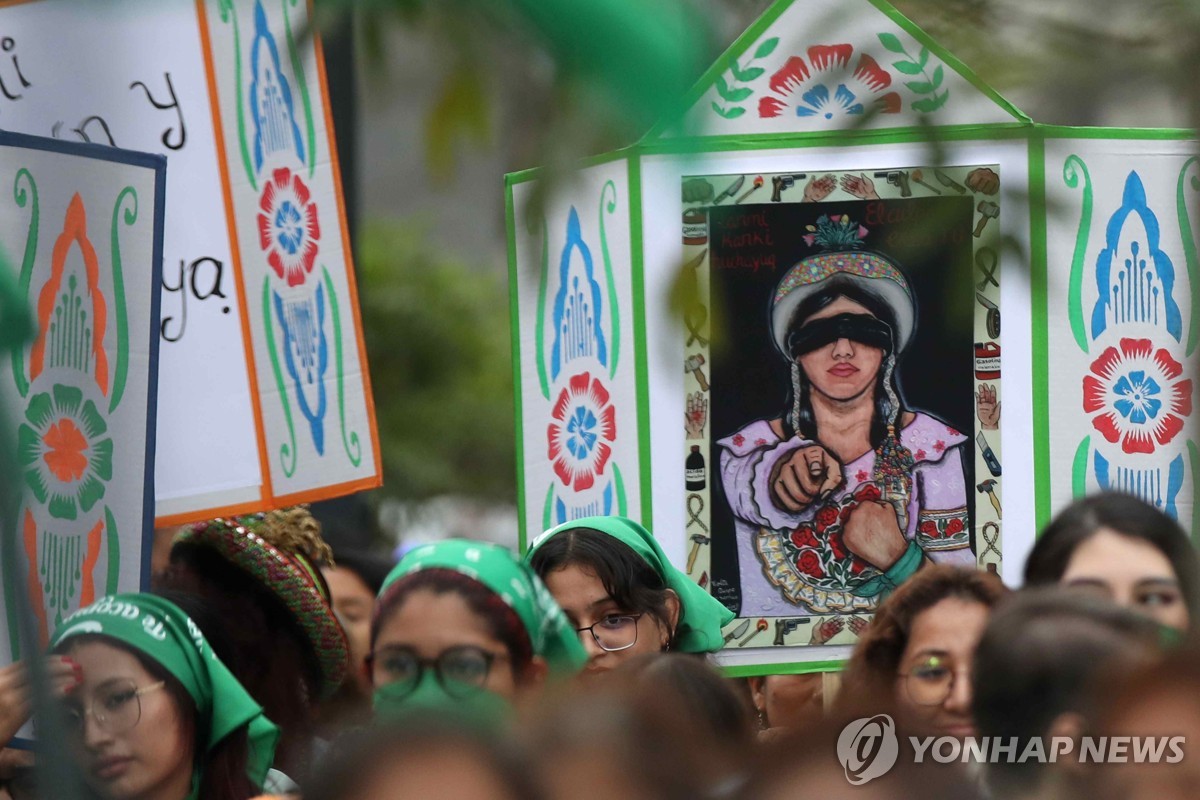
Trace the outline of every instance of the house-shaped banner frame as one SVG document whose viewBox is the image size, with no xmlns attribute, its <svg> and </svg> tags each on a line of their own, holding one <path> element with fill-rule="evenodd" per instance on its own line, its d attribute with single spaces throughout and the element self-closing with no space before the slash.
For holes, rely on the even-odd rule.
<svg viewBox="0 0 1200 800">
<path fill-rule="evenodd" d="M 733 674 L 824 670 L 842 662 L 878 599 L 923 562 L 971 563 L 1017 583 L 1036 530 L 1074 497 L 1100 489 L 1133 491 L 1193 529 L 1200 456 L 1194 444 L 1191 366 L 1200 335 L 1192 300 L 1199 278 L 1194 223 L 1200 177 L 1191 130 L 1071 128 L 1039 125 L 1020 112 L 896 10 L 879 0 L 839 2 L 779 0 L 701 78 L 680 118 L 665 121 L 632 147 L 588 160 L 539 207 L 530 202 L 547 176 L 535 168 L 506 179 L 522 546 L 550 525 L 589 514 L 624 514 L 648 525 L 674 563 L 739 613 L 717 658 Z M 796 379 L 789 364 L 883 327 L 888 331 L 874 397 L 885 397 L 886 366 L 894 362 L 897 403 L 876 403 L 868 452 L 829 427 L 819 433 L 821 397 L 847 402 L 805 362 Z M 804 483 L 778 484 L 806 447 L 849 448 L 837 487 L 803 505 Z M 830 303 L 829 281 L 858 286 L 884 305 L 881 327 L 846 315 L 863 311 Z M 871 502 L 893 508 L 898 538 L 865 543 L 858 508 Z M 838 477 L 823 461 L 810 473 L 823 481 Z"/>
</svg>

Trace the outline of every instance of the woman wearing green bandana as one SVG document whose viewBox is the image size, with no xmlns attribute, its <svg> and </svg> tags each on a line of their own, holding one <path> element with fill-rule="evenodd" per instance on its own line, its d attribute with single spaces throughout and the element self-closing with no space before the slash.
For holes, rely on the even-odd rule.
<svg viewBox="0 0 1200 800">
<path fill-rule="evenodd" d="M 407 554 L 384 581 L 372 626 L 369 664 L 377 716 L 388 717 L 423 711 L 447 713 L 487 725 L 501 721 L 516 701 L 543 684 L 548 675 L 572 675 L 580 669 L 587 658 L 565 616 L 532 571 L 504 547 L 476 541 L 448 540 L 419 547 Z"/>
<path fill-rule="evenodd" d="M 63 699 L 62 721 L 86 783 L 99 796 L 116 800 L 246 800 L 257 794 L 273 759 L 278 730 L 213 652 L 194 622 L 170 601 L 144 593 L 108 596 L 66 618 L 50 641 L 51 651 L 81 665 L 82 682 Z"/>
<path fill-rule="evenodd" d="M 589 655 L 586 672 L 595 674 L 610 670 L 638 654 L 667 651 L 706 653 L 722 648 L 721 627 L 733 619 L 734 614 L 670 563 L 652 534 L 633 520 L 615 516 L 597 516 L 575 520 L 549 530 L 536 540 L 525 558 L 566 613 Z"/>
</svg>

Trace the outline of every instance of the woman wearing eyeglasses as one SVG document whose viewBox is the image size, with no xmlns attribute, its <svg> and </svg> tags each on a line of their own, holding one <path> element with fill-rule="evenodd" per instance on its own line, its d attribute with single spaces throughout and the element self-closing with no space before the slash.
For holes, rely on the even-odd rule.
<svg viewBox="0 0 1200 800">
<path fill-rule="evenodd" d="M 587 659 L 563 613 L 531 570 L 503 547 L 476 541 L 448 540 L 415 548 L 389 573 L 379 597 L 371 631 L 371 650 L 368 660 L 376 713 L 383 718 L 421 711 L 450 712 L 485 724 L 500 722 L 522 695 L 541 686 L 549 674 L 575 674 Z"/>
<path fill-rule="evenodd" d="M 259 792 L 274 755 L 279 731 L 213 652 L 193 621 L 168 600 L 143 593 L 108 596 L 66 618 L 50 642 L 52 651 L 80 665 L 82 680 L 62 701 L 59 718 L 85 782 L 96 795 L 113 800 L 246 800 Z"/>
<path fill-rule="evenodd" d="M 964 737 L 972 735 L 975 729 L 970 712 L 972 657 L 993 608 L 1010 592 L 999 579 L 990 573 L 945 565 L 925 567 L 903 584 L 880 605 L 871 623 L 861 635 L 846 669 L 838 704 L 850 713 L 867 715 L 894 710 L 899 726 L 914 734 Z"/>
<path fill-rule="evenodd" d="M 703 653 L 719 650 L 723 643 L 721 628 L 735 617 L 733 613 L 670 563 L 651 533 L 634 521 L 616 515 L 581 518 L 549 530 L 536 540 L 525 558 L 569 618 L 589 656 L 585 674 L 603 673 L 639 654 L 668 651 Z"/>
</svg>

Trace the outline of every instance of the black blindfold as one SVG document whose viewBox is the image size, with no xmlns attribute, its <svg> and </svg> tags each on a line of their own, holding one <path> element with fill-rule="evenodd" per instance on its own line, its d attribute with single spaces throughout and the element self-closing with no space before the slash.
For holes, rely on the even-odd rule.
<svg viewBox="0 0 1200 800">
<path fill-rule="evenodd" d="M 892 354 L 893 344 L 892 330 L 888 324 L 870 315 L 845 313 L 839 315 L 810 322 L 789 333 L 788 340 L 789 349 L 793 358 L 806 354 L 840 339 L 847 339 L 864 345 L 881 349 L 887 355 Z"/>
</svg>

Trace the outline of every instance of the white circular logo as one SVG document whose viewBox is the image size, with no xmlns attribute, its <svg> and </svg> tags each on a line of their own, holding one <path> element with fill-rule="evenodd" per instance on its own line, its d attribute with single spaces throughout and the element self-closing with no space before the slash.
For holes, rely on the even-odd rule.
<svg viewBox="0 0 1200 800">
<path fill-rule="evenodd" d="M 849 783 L 856 786 L 864 784 L 887 773 L 894 765 L 898 757 L 899 747 L 894 721 L 890 716 L 881 714 L 873 717 L 858 719 L 845 726 L 838 738 L 837 753 Z"/>
</svg>

